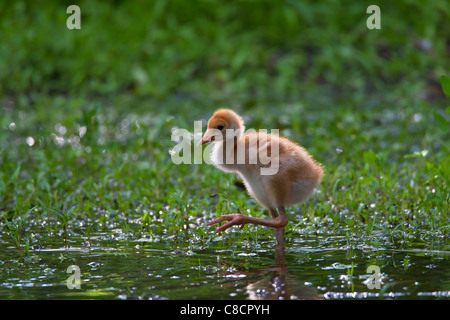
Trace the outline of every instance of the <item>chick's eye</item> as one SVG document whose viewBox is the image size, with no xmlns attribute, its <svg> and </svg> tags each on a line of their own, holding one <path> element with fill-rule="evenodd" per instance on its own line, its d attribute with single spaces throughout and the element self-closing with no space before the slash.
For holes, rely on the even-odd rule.
<svg viewBox="0 0 450 320">
<path fill-rule="evenodd" d="M 225 127 L 222 125 L 221 125 L 217 126 L 218 131 L 219 130 L 221 130 Z"/>
</svg>

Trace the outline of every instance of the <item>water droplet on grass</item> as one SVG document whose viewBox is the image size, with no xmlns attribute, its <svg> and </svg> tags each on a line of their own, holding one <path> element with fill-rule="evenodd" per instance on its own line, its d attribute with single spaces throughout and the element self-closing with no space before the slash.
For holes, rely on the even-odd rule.
<svg viewBox="0 0 450 320">
<path fill-rule="evenodd" d="M 55 129 L 61 136 L 65 135 L 67 131 L 66 127 L 58 123 L 58 124 L 55 125 Z"/>
<path fill-rule="evenodd" d="M 28 137 L 26 138 L 26 142 L 30 147 L 34 145 L 35 141 L 33 137 L 29 136 L 31 137 Z"/>
<path fill-rule="evenodd" d="M 98 262 L 91 262 L 87 264 L 89 266 L 93 269 L 91 270 L 96 270 L 98 266 L 99 267 L 101 264 Z"/>
<path fill-rule="evenodd" d="M 81 138 L 85 135 L 87 131 L 87 127 L 85 126 L 81 126 L 79 127 L 78 128 L 78 133 L 80 138 Z"/>
<path fill-rule="evenodd" d="M 55 135 L 57 134 L 52 134 L 52 136 L 54 140 L 55 143 L 59 146 L 63 146 L 65 143 L 65 139 L 63 137 L 59 136 Z"/>
<path fill-rule="evenodd" d="M 352 267 L 351 265 L 347 265 L 337 262 L 335 264 L 334 262 L 331 266 L 323 267 L 322 266 L 322 270 L 330 270 L 334 269 L 339 270 L 348 269 Z"/>
</svg>

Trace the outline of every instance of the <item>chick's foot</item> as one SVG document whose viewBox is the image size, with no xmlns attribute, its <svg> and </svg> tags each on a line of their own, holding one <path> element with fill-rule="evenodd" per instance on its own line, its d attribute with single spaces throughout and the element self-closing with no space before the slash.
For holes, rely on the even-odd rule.
<svg viewBox="0 0 450 320">
<path fill-rule="evenodd" d="M 226 215 L 218 218 L 208 223 L 208 226 L 211 226 L 220 222 L 225 221 L 229 221 L 216 229 L 216 233 L 219 233 L 224 231 L 232 226 L 236 225 L 240 225 L 240 229 L 242 229 L 247 222 L 246 220 L 246 216 L 245 216 L 241 214 L 232 214 L 230 215 Z"/>
</svg>

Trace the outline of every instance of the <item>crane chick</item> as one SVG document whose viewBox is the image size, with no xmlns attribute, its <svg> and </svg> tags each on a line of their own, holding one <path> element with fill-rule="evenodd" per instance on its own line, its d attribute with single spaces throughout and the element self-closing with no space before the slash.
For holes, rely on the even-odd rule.
<svg viewBox="0 0 450 320">
<path fill-rule="evenodd" d="M 315 161 L 309 153 L 301 146 L 284 137 L 255 131 L 244 133 L 245 128 L 243 119 L 235 112 L 229 109 L 218 109 L 208 121 L 207 130 L 198 144 L 214 143 L 211 155 L 211 159 L 214 165 L 223 171 L 236 173 L 242 178 L 248 192 L 258 203 L 270 210 L 272 219 L 265 219 L 236 214 L 225 215 L 210 222 L 210 226 L 223 221 L 228 221 L 216 229 L 216 232 L 221 232 L 235 225 L 243 226 L 248 223 L 274 228 L 278 246 L 283 246 L 285 227 L 288 221 L 284 207 L 305 201 L 319 184 L 324 174 L 321 164 Z"/>
</svg>

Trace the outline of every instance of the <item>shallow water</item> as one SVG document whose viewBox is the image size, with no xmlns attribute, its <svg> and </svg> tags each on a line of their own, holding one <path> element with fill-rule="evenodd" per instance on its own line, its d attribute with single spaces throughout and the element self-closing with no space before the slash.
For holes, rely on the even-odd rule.
<svg viewBox="0 0 450 320">
<path fill-rule="evenodd" d="M 6 242 L 0 242 L 0 299 L 261 299 L 430 299 L 450 297 L 450 251 L 446 248 L 429 249 L 407 248 L 398 249 L 388 248 L 374 248 L 356 244 L 349 246 L 345 236 L 309 235 L 288 243 L 284 249 L 277 249 L 272 241 L 263 241 L 255 248 L 247 244 L 230 248 L 226 246 L 212 243 L 207 246 L 194 249 L 173 249 L 173 243 L 157 243 L 145 242 L 141 239 L 127 239 L 98 233 L 89 237 L 69 237 L 62 247 L 60 239 L 48 240 L 44 246 L 34 246 L 25 260 L 19 260 L 17 248 Z M 67 273 L 67 268 L 72 265 L 78 266 L 80 271 L 80 289 L 68 289 L 67 279 L 76 273 Z M 373 274 L 366 271 L 369 265 L 379 266 L 380 288 L 369 289 L 368 280 Z"/>
</svg>

